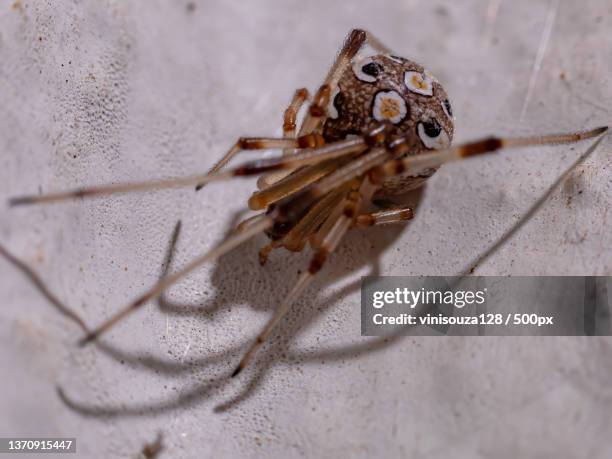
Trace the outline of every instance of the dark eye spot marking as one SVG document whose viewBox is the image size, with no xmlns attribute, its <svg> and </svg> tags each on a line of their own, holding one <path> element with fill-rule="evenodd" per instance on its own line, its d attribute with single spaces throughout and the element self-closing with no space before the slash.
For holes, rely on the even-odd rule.
<svg viewBox="0 0 612 459">
<path fill-rule="evenodd" d="M 333 100 L 333 104 L 337 111 L 341 112 L 345 103 L 345 97 L 343 93 L 342 92 L 338 92 L 334 98 Z"/>
<path fill-rule="evenodd" d="M 353 72 L 356 78 L 362 82 L 371 83 L 375 83 L 380 75 L 383 71 L 383 67 L 379 63 L 374 60 L 374 57 L 367 57 L 362 59 L 357 59 L 353 62 L 352 66 Z"/>
<path fill-rule="evenodd" d="M 330 119 L 337 119 L 340 115 L 343 109 L 345 102 L 345 97 L 343 93 L 342 93 L 338 87 L 332 95 L 327 107 L 327 114 Z"/>
<path fill-rule="evenodd" d="M 429 149 L 436 149 L 445 148 L 450 145 L 450 138 L 435 118 L 432 118 L 425 121 L 419 122 L 417 125 L 417 133 L 424 146 Z"/>
<path fill-rule="evenodd" d="M 364 74 L 369 75 L 375 78 L 379 77 L 377 76 L 382 72 L 382 68 L 378 63 L 372 62 L 368 63 L 362 67 L 362 71 Z"/>
<path fill-rule="evenodd" d="M 435 118 L 430 119 L 430 120 L 423 122 L 423 127 L 426 135 L 431 138 L 435 138 L 439 136 L 442 130 L 442 128 L 438 122 Z"/>
<path fill-rule="evenodd" d="M 453 116 L 452 108 L 448 99 L 445 99 L 443 102 L 444 107 L 446 110 L 447 114 L 451 119 Z"/>
</svg>

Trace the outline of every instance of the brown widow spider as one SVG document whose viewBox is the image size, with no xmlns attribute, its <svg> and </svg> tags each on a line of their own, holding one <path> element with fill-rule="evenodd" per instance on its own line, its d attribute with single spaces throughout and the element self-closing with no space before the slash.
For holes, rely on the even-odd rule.
<svg viewBox="0 0 612 459">
<path fill-rule="evenodd" d="M 407 59 L 395 56 L 370 33 L 357 29 L 351 31 L 323 83 L 314 96 L 298 129 L 298 112 L 309 97 L 306 89 L 298 89 L 284 115 L 283 138 L 240 138 L 208 174 L 164 180 L 93 187 L 36 196 L 11 198 L 10 205 L 46 203 L 68 199 L 194 185 L 199 189 L 208 182 L 242 176 L 260 175 L 258 189 L 248 201 L 250 209 L 264 211 L 240 223 L 231 235 L 207 253 L 196 258 L 181 270 L 166 277 L 84 337 L 79 343 L 85 344 L 94 340 L 130 313 L 162 294 L 165 290 L 204 263 L 220 256 L 261 232 L 265 232 L 272 241 L 259 252 L 262 265 L 272 249 L 283 247 L 291 251 L 301 251 L 308 242 L 314 251 L 309 268 L 300 274 L 296 284 L 259 334 L 232 374 L 236 376 L 247 364 L 317 273 L 351 227 L 397 223 L 413 218 L 413 209 L 384 206 L 389 197 L 418 187 L 444 163 L 509 148 L 576 142 L 605 133 L 607 126 L 579 133 L 520 138 L 504 138 L 492 137 L 452 147 L 453 127 L 452 109 L 444 90 L 437 80 L 423 67 Z M 233 169 L 221 170 L 241 150 L 283 149 L 282 157 L 249 162 Z M 366 201 L 379 205 L 381 211 L 361 214 L 360 209 Z"/>
</svg>

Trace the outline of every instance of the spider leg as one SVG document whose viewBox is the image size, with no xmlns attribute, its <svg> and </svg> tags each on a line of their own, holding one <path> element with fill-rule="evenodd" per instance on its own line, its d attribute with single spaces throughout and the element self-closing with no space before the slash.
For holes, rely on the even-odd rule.
<svg viewBox="0 0 612 459">
<path fill-rule="evenodd" d="M 264 266 L 271 251 L 276 248 L 284 247 L 288 250 L 297 252 L 302 250 L 307 240 L 321 225 L 330 215 L 334 208 L 338 206 L 349 190 L 351 184 L 349 183 L 332 191 L 325 196 L 312 207 L 305 216 L 300 219 L 296 224 L 282 239 L 272 241 L 261 249 L 259 255 L 260 264 Z"/>
<path fill-rule="evenodd" d="M 326 109 L 332 92 L 337 86 L 339 80 L 342 74 L 351 61 L 366 42 L 367 38 L 367 33 L 359 29 L 353 29 L 347 37 L 342 47 L 330 69 L 323 83 L 319 88 L 314 97 L 303 120 L 299 130 L 299 137 L 317 132 L 324 121 L 326 117 Z M 272 184 L 289 175 L 292 171 L 282 171 L 274 174 L 268 174 L 260 178 L 258 182 L 258 188 L 263 189 Z"/>
<path fill-rule="evenodd" d="M 268 159 L 250 162 L 236 168 L 212 174 L 208 174 L 175 178 L 162 180 L 112 185 L 105 185 L 88 188 L 82 188 L 43 195 L 34 195 L 11 198 L 8 203 L 12 206 L 40 203 L 46 203 L 76 198 L 90 197 L 110 194 L 173 188 L 229 179 L 233 177 L 256 175 L 266 171 L 286 169 L 319 162 L 327 159 L 336 158 L 358 152 L 366 148 L 366 138 L 357 138 L 337 142 L 318 148 L 305 148 L 293 156 Z M 297 142 L 291 139 L 275 139 L 276 142 Z"/>
<path fill-rule="evenodd" d="M 374 213 L 370 213 L 358 215 L 355 221 L 354 226 L 364 227 L 391 224 L 397 223 L 413 219 L 414 217 L 414 210 L 410 207 L 401 208 L 379 211 Z"/>
<path fill-rule="evenodd" d="M 288 108 L 285 110 L 283 120 L 283 138 L 295 138 L 297 134 L 297 116 L 301 108 L 308 98 L 308 91 L 304 88 L 297 89 Z M 259 190 L 264 189 L 287 175 L 291 171 L 283 171 L 281 172 L 273 173 L 262 175 L 257 181 L 257 186 Z M 296 150 L 289 148 L 283 149 L 283 156 L 288 156 Z"/>
<path fill-rule="evenodd" d="M 210 251 L 194 260 L 181 270 L 162 279 L 153 287 L 88 334 L 80 342 L 84 344 L 94 340 L 101 334 L 128 315 L 149 301 L 159 296 L 168 288 L 206 262 L 218 257 L 231 250 L 260 232 L 272 227 L 276 220 L 275 216 L 262 214 L 247 221 L 240 225 L 237 231 L 223 242 Z M 352 224 L 355 206 L 351 203 L 357 199 L 355 192 L 351 192 L 339 217 L 333 219 L 333 225 L 323 239 L 317 253 L 327 250 L 332 251 L 344 234 L 343 231 L 336 242 L 332 235 L 337 234 L 336 226 L 337 222 L 344 221 L 350 216 L 347 225 Z M 338 187 L 354 180 L 370 168 L 371 159 L 364 162 L 369 165 L 363 170 L 364 161 L 360 157 L 349 163 L 349 166 L 354 163 L 361 165 L 361 169 L 357 168 L 350 173 L 351 179 L 345 179 L 346 172 L 342 181 L 329 189 Z M 363 156 L 367 158 L 374 154 L 381 161 L 379 152 L 387 153 L 384 148 L 378 148 Z M 369 185 L 367 192 L 368 199 L 373 192 L 373 188 Z M 344 143 L 358 141 L 358 138 Z M 344 168 L 331 175 L 342 172 Z M 361 197 L 356 202 L 361 203 Z M 362 171 L 356 175 L 355 171 Z M 296 156 L 290 158 L 292 161 Z M 324 223 L 323 227 L 328 228 Z"/>
<path fill-rule="evenodd" d="M 249 227 L 254 223 L 257 223 L 258 219 L 265 213 L 260 213 L 255 215 L 254 215 L 244 219 L 237 224 L 234 230 L 236 232 L 240 232 L 245 230 Z"/>
<path fill-rule="evenodd" d="M 342 47 L 330 69 L 323 83 L 316 92 L 305 116 L 299 131 L 299 136 L 310 134 L 317 131 L 324 121 L 326 116 L 326 109 L 332 92 L 337 86 L 339 80 L 342 74 L 351 61 L 366 42 L 367 36 L 365 31 L 357 29 L 353 29 L 347 37 Z M 262 177 L 258 183 L 260 189 L 275 182 L 288 175 L 292 171 L 283 171 L 283 172 L 272 174 Z"/>
<path fill-rule="evenodd" d="M 283 148 L 283 150 L 289 148 L 298 148 L 298 143 L 295 138 L 285 138 L 281 139 L 273 138 L 239 138 L 235 143 L 217 163 L 209 170 L 208 174 L 214 174 L 220 170 L 237 154 L 242 151 L 247 151 L 267 149 L 274 149 Z M 197 191 L 204 187 L 205 183 L 201 183 L 196 186 L 196 191 Z"/>
<path fill-rule="evenodd" d="M 300 135 L 315 132 L 320 125 L 324 120 L 329 99 L 332 92 L 337 86 L 340 78 L 344 71 L 350 64 L 352 60 L 365 43 L 367 39 L 367 33 L 359 29 L 353 29 L 347 37 L 342 47 L 330 69 L 323 83 L 316 93 L 305 117 L 299 132 Z"/>
<path fill-rule="evenodd" d="M 340 160 L 336 158 L 335 160 L 321 161 L 307 168 L 302 168 L 297 170 L 265 189 L 254 193 L 249 200 L 249 207 L 253 210 L 261 209 L 299 191 L 323 177 L 340 168 L 344 167 L 351 158 L 343 158 Z M 385 143 L 387 127 L 385 124 L 381 124 L 364 133 L 363 142 L 358 139 L 351 139 L 355 141 L 355 154 L 364 152 L 369 148 Z M 320 149 L 331 148 L 338 143 L 336 142 Z M 355 177 L 361 174 L 356 174 L 351 177 Z M 325 194 L 321 192 L 318 196 Z M 359 144 L 360 149 L 356 149 Z"/>
<path fill-rule="evenodd" d="M 289 107 L 285 110 L 283 120 L 283 137 L 287 139 L 296 137 L 297 120 L 297 116 L 302 106 L 308 98 L 308 90 L 305 88 L 299 88 L 295 93 Z M 284 156 L 289 154 L 293 151 L 290 149 L 285 149 L 283 152 Z"/>
<path fill-rule="evenodd" d="M 345 199 L 340 204 L 341 213 L 339 218 L 335 220 L 329 231 L 324 237 L 321 245 L 311 260 L 308 269 L 300 275 L 295 285 L 286 298 L 278 308 L 258 336 L 255 341 L 247 351 L 232 374 L 233 378 L 242 371 L 254 355 L 263 345 L 278 324 L 286 314 L 292 304 L 301 294 L 311 282 L 316 274 L 323 266 L 330 253 L 335 250 L 351 225 L 364 197 L 369 198 L 375 189 L 368 180 L 358 179 Z"/>
<path fill-rule="evenodd" d="M 445 163 L 464 159 L 481 154 L 493 153 L 505 148 L 515 148 L 539 145 L 551 145 L 571 143 L 599 136 L 607 131 L 609 127 L 601 127 L 592 130 L 569 134 L 559 134 L 546 136 L 515 138 L 502 138 L 492 137 L 432 152 L 400 159 L 394 159 L 370 171 L 370 178 L 374 183 L 379 183 L 388 177 L 403 174 L 416 175 L 425 170 L 437 167 Z"/>
<path fill-rule="evenodd" d="M 304 135 L 311 132 L 316 132 L 322 124 L 325 118 L 326 112 L 326 108 L 329 102 L 332 88 L 329 83 L 323 83 L 315 94 L 315 95 L 300 129 L 300 135 Z"/>
<path fill-rule="evenodd" d="M 366 30 L 366 37 L 367 35 L 366 43 L 377 51 L 382 54 L 391 54 L 392 50 L 385 45 L 374 35 L 370 32 Z"/>
<path fill-rule="evenodd" d="M 372 169 L 387 162 L 394 157 L 397 153 L 390 151 L 385 147 L 375 147 L 363 155 L 354 159 L 344 166 L 315 183 L 296 193 L 280 200 L 271 209 L 271 214 L 277 223 L 295 221 L 302 212 L 307 208 L 330 191 L 366 173 Z"/>
<path fill-rule="evenodd" d="M 138 309 L 149 301 L 156 298 L 161 295 L 164 291 L 189 274 L 206 262 L 219 257 L 256 235 L 264 231 L 271 226 L 273 222 L 271 218 L 265 215 L 261 215 L 258 219 L 252 221 L 244 228 L 240 231 L 235 232 L 211 250 L 192 261 L 181 270 L 165 277 L 127 306 L 121 309 L 99 326 L 87 334 L 84 338 L 79 341 L 79 344 L 83 345 L 95 340 L 102 334 L 131 313 Z"/>
<path fill-rule="evenodd" d="M 322 137 L 314 134 L 315 129 L 324 118 L 327 101 L 332 88 L 335 88 L 342 73 L 365 42 L 367 38 L 366 31 L 355 29 L 350 33 L 329 72 L 324 83 L 317 93 L 300 129 L 300 136 L 296 139 L 283 139 L 249 138 L 239 139 L 223 158 L 213 167 L 213 171 L 219 171 L 239 150 L 282 148 L 313 148 L 321 144 Z M 210 181 L 240 175 L 263 172 L 260 167 L 256 172 L 226 174 L 217 172 L 204 175 L 174 179 L 109 186 L 103 186 L 37 196 L 26 196 L 9 199 L 9 205 L 18 205 L 38 203 L 45 203 L 80 197 L 85 197 L 122 192 L 139 191 L 194 185 L 201 186 Z M 270 170 L 279 169 L 295 169 L 296 164 L 286 163 L 268 167 Z"/>
<path fill-rule="evenodd" d="M 343 157 L 334 159 L 327 160 L 300 169 L 270 186 L 266 189 L 253 193 L 248 202 L 250 208 L 253 210 L 263 209 L 285 197 L 295 193 L 336 170 L 345 164 L 350 158 Z"/>
<path fill-rule="evenodd" d="M 308 91 L 304 88 L 296 90 L 289 107 L 285 110 L 283 128 L 283 139 L 295 139 L 295 124 L 298 111 L 308 97 Z M 238 153 L 245 150 L 241 145 L 243 139 L 239 139 L 221 159 L 209 170 L 208 174 L 213 174 L 217 172 L 222 168 Z M 282 150 L 285 155 L 294 149 L 287 147 Z M 200 190 L 205 184 L 204 183 L 196 185 L 196 190 Z"/>
</svg>

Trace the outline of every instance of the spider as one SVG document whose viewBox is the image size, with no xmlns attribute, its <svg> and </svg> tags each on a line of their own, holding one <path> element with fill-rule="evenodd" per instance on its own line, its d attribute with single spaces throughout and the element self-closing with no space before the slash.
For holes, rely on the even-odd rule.
<svg viewBox="0 0 612 459">
<path fill-rule="evenodd" d="M 235 376 L 243 369 L 265 342 L 299 295 L 303 292 L 350 229 L 354 227 L 399 223 L 414 217 L 411 207 L 390 207 L 388 198 L 419 187 L 444 163 L 509 148 L 568 143 L 596 137 L 607 131 L 607 126 L 577 133 L 519 138 L 491 137 L 451 147 L 453 135 L 453 113 L 447 94 L 436 78 L 420 64 L 394 54 L 369 32 L 355 28 L 350 32 L 322 84 L 314 95 L 302 120 L 298 124 L 298 113 L 310 98 L 306 89 L 297 90 L 284 114 L 283 138 L 241 137 L 207 174 L 156 181 L 100 186 L 55 193 L 11 198 L 10 205 L 42 203 L 120 193 L 196 185 L 196 191 L 209 182 L 259 174 L 258 189 L 248 200 L 249 209 L 263 211 L 241 222 L 225 240 L 178 271 L 163 278 L 151 288 L 79 340 L 82 345 L 93 341 L 126 316 L 162 294 L 165 290 L 206 262 L 217 258 L 263 231 L 270 239 L 270 243 L 261 249 L 259 256 L 263 265 L 272 249 L 283 247 L 291 251 L 302 251 L 308 242 L 314 252 L 307 270 L 300 273 L 297 282 L 266 324 L 231 375 Z M 282 149 L 282 156 L 247 162 L 233 169 L 223 169 L 238 152 Z M 360 210 L 367 201 L 381 209 L 370 214 Z"/>
</svg>

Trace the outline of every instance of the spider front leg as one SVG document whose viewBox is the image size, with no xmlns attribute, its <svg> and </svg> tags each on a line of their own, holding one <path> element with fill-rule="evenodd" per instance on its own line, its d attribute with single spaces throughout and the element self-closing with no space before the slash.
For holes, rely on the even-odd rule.
<svg viewBox="0 0 612 459">
<path fill-rule="evenodd" d="M 81 345 L 94 341 L 102 334 L 133 312 L 139 309 L 148 302 L 160 296 L 164 291 L 207 262 L 216 259 L 258 234 L 272 227 L 275 223 L 274 217 L 270 215 L 259 215 L 252 219 L 245 225 L 236 231 L 221 243 L 208 252 L 196 258 L 179 271 L 165 277 L 151 288 L 89 333 L 79 341 Z M 318 253 L 326 247 L 330 253 L 339 242 L 345 232 L 338 233 L 334 225 L 325 238 Z M 344 222 L 350 214 L 347 228 L 352 223 L 354 212 L 352 202 L 358 198 L 352 191 L 347 199 L 346 210 L 343 215 L 338 221 Z M 292 301 L 303 290 L 296 285 L 296 290 L 290 297 Z M 368 187 L 367 197 L 371 196 L 372 192 Z M 310 282 L 307 278 L 304 282 Z"/>
<path fill-rule="evenodd" d="M 369 43 L 374 48 L 381 52 L 388 53 L 389 49 L 370 33 L 359 29 L 353 29 L 347 37 L 344 44 L 331 67 L 323 83 L 316 93 L 299 130 L 299 136 L 307 135 L 318 131 L 325 120 L 331 95 L 338 85 L 339 78 L 365 43 Z M 297 112 L 306 98 L 302 99 L 298 90 L 290 106 L 285 113 L 284 126 L 285 138 L 289 137 L 289 133 L 295 134 L 295 123 Z M 257 183 L 259 189 L 265 189 L 290 174 L 292 171 L 283 171 L 277 173 L 261 176 Z M 291 153 L 291 149 L 285 149 L 283 154 L 287 155 Z"/>
<path fill-rule="evenodd" d="M 196 258 L 181 270 L 164 278 L 147 291 L 84 337 L 80 342 L 84 344 L 95 340 L 103 333 L 148 302 L 158 297 L 168 288 L 205 263 L 221 256 L 256 235 L 272 227 L 275 221 L 271 215 L 259 215 L 242 224 L 237 230 L 224 241 L 208 252 Z M 316 163 L 324 159 L 330 159 L 356 153 L 367 147 L 365 138 L 342 141 L 317 149 L 302 152 L 289 158 L 284 158 L 260 161 L 248 164 L 233 170 L 225 171 L 225 175 L 217 174 L 224 178 L 256 174 L 272 169 L 284 167 L 288 164 L 308 164 L 312 162 Z M 15 204 L 27 204 L 56 201 L 72 198 L 76 196 L 89 197 L 96 195 L 130 191 L 189 184 L 202 179 L 202 176 L 158 182 L 146 182 L 139 184 L 113 185 L 58 193 L 49 195 L 14 198 L 11 202 Z M 377 138 L 375 129 L 372 138 Z"/>
</svg>

